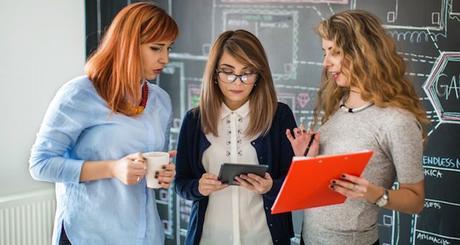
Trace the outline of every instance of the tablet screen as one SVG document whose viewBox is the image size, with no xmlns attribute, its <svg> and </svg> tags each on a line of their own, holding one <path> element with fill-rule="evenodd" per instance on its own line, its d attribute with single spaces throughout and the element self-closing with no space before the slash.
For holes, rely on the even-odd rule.
<svg viewBox="0 0 460 245">
<path fill-rule="evenodd" d="M 241 174 L 248 174 L 250 173 L 255 174 L 259 176 L 264 177 L 264 176 L 268 169 L 268 165 L 263 165 L 243 164 L 229 163 L 225 163 L 221 165 L 221 166 L 218 177 L 221 182 L 225 184 L 236 185 L 235 181 L 234 180 L 235 176 L 239 176 Z"/>
</svg>

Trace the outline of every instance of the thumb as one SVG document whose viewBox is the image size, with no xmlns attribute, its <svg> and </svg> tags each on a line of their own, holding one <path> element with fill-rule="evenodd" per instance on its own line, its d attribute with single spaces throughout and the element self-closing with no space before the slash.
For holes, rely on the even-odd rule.
<svg viewBox="0 0 460 245">
<path fill-rule="evenodd" d="M 175 157 L 177 155 L 177 151 L 175 150 L 170 151 L 168 152 L 170 157 L 171 158 Z"/>
<path fill-rule="evenodd" d="M 126 156 L 124 156 L 130 160 L 134 160 L 138 159 L 141 160 L 141 159 L 143 160 L 144 159 L 142 155 L 142 153 L 138 152 L 134 153 L 132 153 Z"/>
<path fill-rule="evenodd" d="M 265 174 L 265 179 L 270 180 L 271 178 L 270 174 L 267 172 Z"/>
</svg>

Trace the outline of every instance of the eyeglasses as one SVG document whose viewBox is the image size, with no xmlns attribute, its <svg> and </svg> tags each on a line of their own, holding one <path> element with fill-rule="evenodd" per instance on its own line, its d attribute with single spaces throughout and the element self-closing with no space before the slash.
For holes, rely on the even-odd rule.
<svg viewBox="0 0 460 245">
<path fill-rule="evenodd" d="M 234 82 L 239 78 L 242 83 L 246 85 L 254 84 L 256 81 L 257 77 L 257 73 L 249 73 L 238 75 L 231 72 L 228 72 L 220 70 L 216 70 L 217 73 L 219 78 L 222 82 L 230 84 Z"/>
</svg>

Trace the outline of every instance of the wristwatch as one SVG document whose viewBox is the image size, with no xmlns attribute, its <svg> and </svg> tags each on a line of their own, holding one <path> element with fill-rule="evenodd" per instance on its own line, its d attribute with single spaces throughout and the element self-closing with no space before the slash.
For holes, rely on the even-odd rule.
<svg viewBox="0 0 460 245">
<path fill-rule="evenodd" d="M 388 204 L 389 200 L 389 194 L 387 189 L 384 189 L 384 192 L 382 196 L 377 200 L 375 204 L 379 207 L 383 207 Z"/>
</svg>

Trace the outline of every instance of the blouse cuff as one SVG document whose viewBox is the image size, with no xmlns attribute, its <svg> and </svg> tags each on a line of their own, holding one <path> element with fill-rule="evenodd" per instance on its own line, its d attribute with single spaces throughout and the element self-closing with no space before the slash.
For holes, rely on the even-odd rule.
<svg viewBox="0 0 460 245">
<path fill-rule="evenodd" d="M 84 162 L 84 160 L 66 159 L 64 163 L 65 167 L 62 169 L 61 182 L 65 182 L 79 184 L 80 182 L 80 178 L 82 166 Z"/>
</svg>

